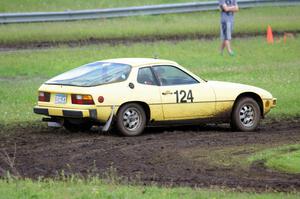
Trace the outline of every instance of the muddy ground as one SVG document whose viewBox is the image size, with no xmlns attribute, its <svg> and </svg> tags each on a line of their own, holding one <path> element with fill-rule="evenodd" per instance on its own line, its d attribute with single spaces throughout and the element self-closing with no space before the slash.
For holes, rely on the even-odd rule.
<svg viewBox="0 0 300 199">
<path fill-rule="evenodd" d="M 112 134 L 102 134 L 96 131 L 84 133 L 68 133 L 67 131 L 47 128 L 38 129 L 30 128 L 20 129 L 0 135 L 0 175 L 4 175 L 5 169 L 24 177 L 36 178 L 40 176 L 49 177 L 56 177 L 63 169 L 65 174 L 98 175 L 105 178 L 109 175 L 122 177 L 123 180 L 131 183 L 167 185 L 200 187 L 223 186 L 236 189 L 246 189 L 261 191 L 272 189 L 283 191 L 300 190 L 300 175 L 287 174 L 271 171 L 264 166 L 264 162 L 260 161 L 249 165 L 245 163 L 248 157 L 256 151 L 266 148 L 288 144 L 300 143 L 300 118 L 281 121 L 269 120 L 263 123 L 258 131 L 249 133 L 231 132 L 228 125 L 210 125 L 203 127 L 196 126 L 164 128 L 147 128 L 144 135 L 137 137 L 122 137 Z M 14 164 L 9 164 L 9 160 L 15 160 Z"/>
</svg>

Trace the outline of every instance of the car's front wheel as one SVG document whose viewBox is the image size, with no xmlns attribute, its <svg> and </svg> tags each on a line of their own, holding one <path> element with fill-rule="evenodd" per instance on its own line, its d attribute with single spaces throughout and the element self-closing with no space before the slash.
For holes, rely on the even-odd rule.
<svg viewBox="0 0 300 199">
<path fill-rule="evenodd" d="M 256 129 L 259 124 L 259 123 L 261 116 L 261 112 L 258 104 L 254 99 L 247 97 L 245 97 L 238 100 L 233 109 L 231 121 L 231 126 L 233 130 L 242 131 L 246 132 L 253 131 Z"/>
<path fill-rule="evenodd" d="M 129 136 L 135 136 L 140 135 L 143 131 L 146 125 L 146 115 L 144 110 L 142 106 L 136 103 L 129 103 L 131 104 L 126 104 L 122 106 L 118 112 L 117 117 L 116 125 L 118 130 L 122 135 Z"/>
</svg>

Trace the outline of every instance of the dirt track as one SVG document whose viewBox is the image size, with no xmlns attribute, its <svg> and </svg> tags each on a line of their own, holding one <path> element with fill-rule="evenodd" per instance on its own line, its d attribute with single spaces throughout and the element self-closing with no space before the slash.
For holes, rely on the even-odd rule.
<svg viewBox="0 0 300 199">
<path fill-rule="evenodd" d="M 26 49 L 44 49 L 62 46 L 75 47 L 93 45 L 109 45 L 113 46 L 121 44 L 128 45 L 138 43 L 150 43 L 162 41 L 176 42 L 180 41 L 189 40 L 205 40 L 216 39 L 220 35 L 211 34 L 193 33 L 191 34 L 167 35 L 154 35 L 137 37 L 121 38 L 95 38 L 91 37 L 83 40 L 77 40 L 55 41 L 36 41 L 30 42 L 10 43 L 4 44 L 6 43 L 0 43 L 0 51 L 8 51 Z M 235 33 L 235 38 L 247 38 L 252 37 L 263 36 L 266 34 L 258 32 L 259 33 Z M 273 31 L 273 36 L 283 35 L 283 32 L 279 32 Z M 296 35 L 300 34 L 300 30 L 288 31 Z"/>
<path fill-rule="evenodd" d="M 259 131 L 251 133 L 231 132 L 227 126 L 220 126 L 168 128 L 148 128 L 144 135 L 132 138 L 120 137 L 113 135 L 104 135 L 97 132 L 81 133 L 72 134 L 62 130 L 45 129 L 41 131 L 37 129 L 29 129 L 19 130 L 8 136 L 0 135 L 1 156 L 0 161 L 0 175 L 4 175 L 3 170 L 11 170 L 2 155 L 7 151 L 10 157 L 14 157 L 14 146 L 16 146 L 16 159 L 15 167 L 21 176 L 35 178 L 39 176 L 52 177 L 57 176 L 57 172 L 64 170 L 65 174 L 75 173 L 84 175 L 91 174 L 98 174 L 103 177 L 114 167 L 118 175 L 131 182 L 136 181 L 145 184 L 155 183 L 165 185 L 195 186 L 199 187 L 222 186 L 260 191 L 270 189 L 286 191 L 295 189 L 300 190 L 300 175 L 292 175 L 273 172 L 265 168 L 263 162 L 257 162 L 249 166 L 244 166 L 239 162 L 259 148 L 288 144 L 300 143 L 300 118 L 292 120 L 282 121 L 271 121 L 262 124 Z M 226 164 L 228 159 L 237 164 Z"/>
</svg>

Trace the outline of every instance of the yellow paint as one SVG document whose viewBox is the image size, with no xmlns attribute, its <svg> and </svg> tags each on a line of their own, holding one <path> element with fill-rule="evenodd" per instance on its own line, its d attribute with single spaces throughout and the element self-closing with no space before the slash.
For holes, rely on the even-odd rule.
<svg viewBox="0 0 300 199">
<path fill-rule="evenodd" d="M 275 98 L 271 98 L 269 99 L 265 99 L 263 100 L 264 108 L 264 115 L 268 113 L 271 109 L 272 108 L 276 107 L 276 103 L 277 99 Z"/>
<path fill-rule="evenodd" d="M 110 106 L 106 107 L 98 107 L 96 108 L 97 112 L 97 116 L 98 120 L 102 122 L 106 122 L 109 118 L 110 115 L 112 111 L 112 107 L 108 107 Z M 118 111 L 116 110 L 113 112 L 115 113 Z"/>
<path fill-rule="evenodd" d="M 63 114 L 62 109 L 54 108 L 49 108 L 48 111 L 49 115 L 58 116 L 63 116 Z"/>
<path fill-rule="evenodd" d="M 172 86 L 166 86 L 160 87 L 160 93 L 168 93 L 161 96 L 164 118 L 168 120 L 173 119 L 191 119 L 208 117 L 212 116 L 215 112 L 215 101 L 214 103 L 215 96 L 214 91 L 209 87 L 204 84 L 206 83 L 201 83 L 197 84 L 184 85 Z M 192 100 L 187 98 L 188 92 L 191 92 L 193 99 L 193 103 Z M 182 97 L 186 95 L 184 99 L 187 103 L 181 103 Z"/>
<path fill-rule="evenodd" d="M 161 104 L 156 104 L 158 105 L 152 105 L 148 106 L 150 107 L 150 120 L 153 120 L 160 121 L 164 120 L 164 118 Z"/>
<path fill-rule="evenodd" d="M 234 103 L 234 101 L 218 101 L 220 102 L 216 102 L 216 112 L 215 116 L 218 117 L 224 118 L 225 117 L 231 117 L 231 114 Z"/>
</svg>

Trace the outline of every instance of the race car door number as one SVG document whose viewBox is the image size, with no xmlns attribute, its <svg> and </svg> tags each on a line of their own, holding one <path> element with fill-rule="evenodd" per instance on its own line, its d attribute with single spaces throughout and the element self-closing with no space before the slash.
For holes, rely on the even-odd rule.
<svg viewBox="0 0 300 199">
<path fill-rule="evenodd" d="M 56 94 L 55 97 L 55 104 L 66 104 L 67 100 L 67 98 L 65 94 Z"/>
<path fill-rule="evenodd" d="M 184 90 L 180 90 L 179 92 L 178 90 L 175 92 L 173 93 L 176 94 L 176 103 L 186 103 L 190 102 L 193 103 L 193 95 L 191 90 L 188 91 L 188 93 Z"/>
</svg>

